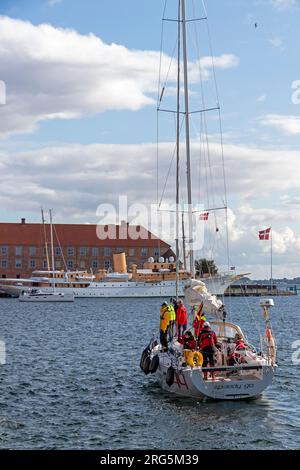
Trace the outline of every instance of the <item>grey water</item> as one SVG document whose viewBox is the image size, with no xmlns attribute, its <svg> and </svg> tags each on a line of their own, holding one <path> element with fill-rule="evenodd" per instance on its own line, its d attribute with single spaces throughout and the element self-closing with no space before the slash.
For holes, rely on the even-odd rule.
<svg viewBox="0 0 300 470">
<path fill-rule="evenodd" d="M 76 299 L 74 304 L 24 304 L 15 299 L 0 299 L 0 340 L 6 344 L 6 364 L 0 366 L 0 449 L 169 449 L 295 449 L 300 447 L 299 361 L 300 327 L 300 296 L 274 298 L 276 305 L 272 311 L 272 323 L 278 345 L 278 368 L 273 385 L 257 400 L 238 402 L 210 402 L 202 403 L 190 399 L 177 397 L 162 391 L 152 376 L 145 376 L 139 368 L 140 356 L 152 333 L 158 329 L 160 299 Z M 247 335 L 250 342 L 258 346 L 258 333 L 265 331 L 258 298 L 227 299 L 229 319 L 239 324 Z"/>
</svg>

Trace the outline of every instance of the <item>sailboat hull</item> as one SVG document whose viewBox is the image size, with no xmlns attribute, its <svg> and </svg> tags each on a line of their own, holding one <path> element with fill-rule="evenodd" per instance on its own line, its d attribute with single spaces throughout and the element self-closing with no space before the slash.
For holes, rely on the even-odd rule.
<svg viewBox="0 0 300 470">
<path fill-rule="evenodd" d="M 166 383 L 167 371 L 171 364 L 171 360 L 167 353 L 160 354 L 160 363 L 156 372 L 156 376 L 161 387 L 170 393 L 187 397 L 195 398 L 202 401 L 209 399 L 218 400 L 243 400 L 259 397 L 265 389 L 272 384 L 275 369 L 270 365 L 259 365 L 255 368 L 240 370 L 240 374 L 235 377 L 230 376 L 226 377 L 216 375 L 215 379 L 204 380 L 203 375 L 203 371 L 201 367 L 188 368 L 182 368 L 175 371 L 174 378 L 174 383 L 170 386 Z"/>
</svg>

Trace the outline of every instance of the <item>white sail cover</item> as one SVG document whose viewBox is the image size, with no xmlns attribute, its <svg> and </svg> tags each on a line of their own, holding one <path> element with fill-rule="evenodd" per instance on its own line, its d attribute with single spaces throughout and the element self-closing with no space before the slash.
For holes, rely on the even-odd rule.
<svg viewBox="0 0 300 470">
<path fill-rule="evenodd" d="M 191 306 L 198 306 L 203 302 L 203 310 L 205 314 L 210 314 L 214 316 L 219 319 L 223 319 L 223 315 L 224 305 L 216 296 L 209 293 L 204 283 L 198 280 L 193 279 L 184 287 L 184 291 L 186 302 Z"/>
</svg>

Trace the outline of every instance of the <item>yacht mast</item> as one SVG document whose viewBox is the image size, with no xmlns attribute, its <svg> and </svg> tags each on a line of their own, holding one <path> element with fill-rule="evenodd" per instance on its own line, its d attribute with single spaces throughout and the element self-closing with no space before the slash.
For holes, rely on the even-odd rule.
<svg viewBox="0 0 300 470">
<path fill-rule="evenodd" d="M 49 212 L 50 220 L 50 228 L 51 246 L 51 253 L 52 271 L 52 280 L 53 290 L 55 289 L 55 285 L 54 272 L 55 268 L 54 259 L 54 255 L 53 238 L 53 230 L 52 215 L 52 211 L 50 208 Z"/>
<path fill-rule="evenodd" d="M 181 1 L 179 0 L 178 5 L 178 58 L 177 81 L 177 118 L 176 141 L 176 300 L 178 300 L 179 286 L 179 259 L 180 255 L 179 244 L 179 190 L 180 152 L 180 54 L 181 50 L 180 45 L 181 34 L 180 15 Z"/>
<path fill-rule="evenodd" d="M 47 236 L 46 234 L 45 221 L 43 208 L 41 208 L 42 219 L 44 235 L 45 247 L 46 258 L 47 262 L 47 267 L 49 273 L 50 270 L 50 265 L 48 249 Z"/>
<path fill-rule="evenodd" d="M 187 261 L 186 252 L 185 237 L 185 233 L 184 216 L 184 212 L 182 212 L 182 239 L 183 253 L 184 267 L 184 271 L 187 271 Z"/>
<path fill-rule="evenodd" d="M 190 142 L 189 110 L 188 78 L 187 67 L 187 52 L 186 29 L 186 13 L 185 0 L 181 0 L 182 4 L 182 27 L 183 49 L 183 59 L 184 79 L 184 83 L 185 121 L 186 147 L 187 176 L 188 207 L 189 233 L 189 246 L 190 268 L 191 277 L 194 278 L 195 276 L 195 271 L 193 249 L 192 245 L 193 241 L 193 219 L 192 196 L 191 169 Z"/>
</svg>

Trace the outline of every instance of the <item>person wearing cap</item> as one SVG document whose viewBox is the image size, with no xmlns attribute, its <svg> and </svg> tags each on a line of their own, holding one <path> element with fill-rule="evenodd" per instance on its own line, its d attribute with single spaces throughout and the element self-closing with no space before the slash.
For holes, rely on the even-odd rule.
<svg viewBox="0 0 300 470">
<path fill-rule="evenodd" d="M 195 350 L 196 348 L 196 341 L 191 331 L 187 330 L 178 340 L 178 342 L 184 346 L 184 350 Z"/>
<path fill-rule="evenodd" d="M 182 336 L 186 330 L 187 329 L 188 319 L 188 315 L 187 310 L 183 303 L 181 299 L 179 299 L 178 302 L 178 306 L 176 318 L 176 321 L 178 336 Z"/>
<path fill-rule="evenodd" d="M 163 302 L 161 306 L 160 313 L 160 342 L 164 350 L 168 350 L 168 330 L 170 321 L 169 308 L 168 304 L 167 302 Z"/>
<path fill-rule="evenodd" d="M 210 367 L 214 367 L 215 363 L 214 358 L 214 354 L 216 350 L 217 338 L 215 332 L 211 328 L 210 324 L 207 320 L 203 325 L 203 329 L 199 335 L 199 346 L 201 351 L 203 355 L 203 368 L 205 368 L 209 365 Z M 204 380 L 207 380 L 207 373 L 205 370 L 204 375 Z M 214 375 L 212 372 L 211 376 L 214 377 Z"/>
</svg>

